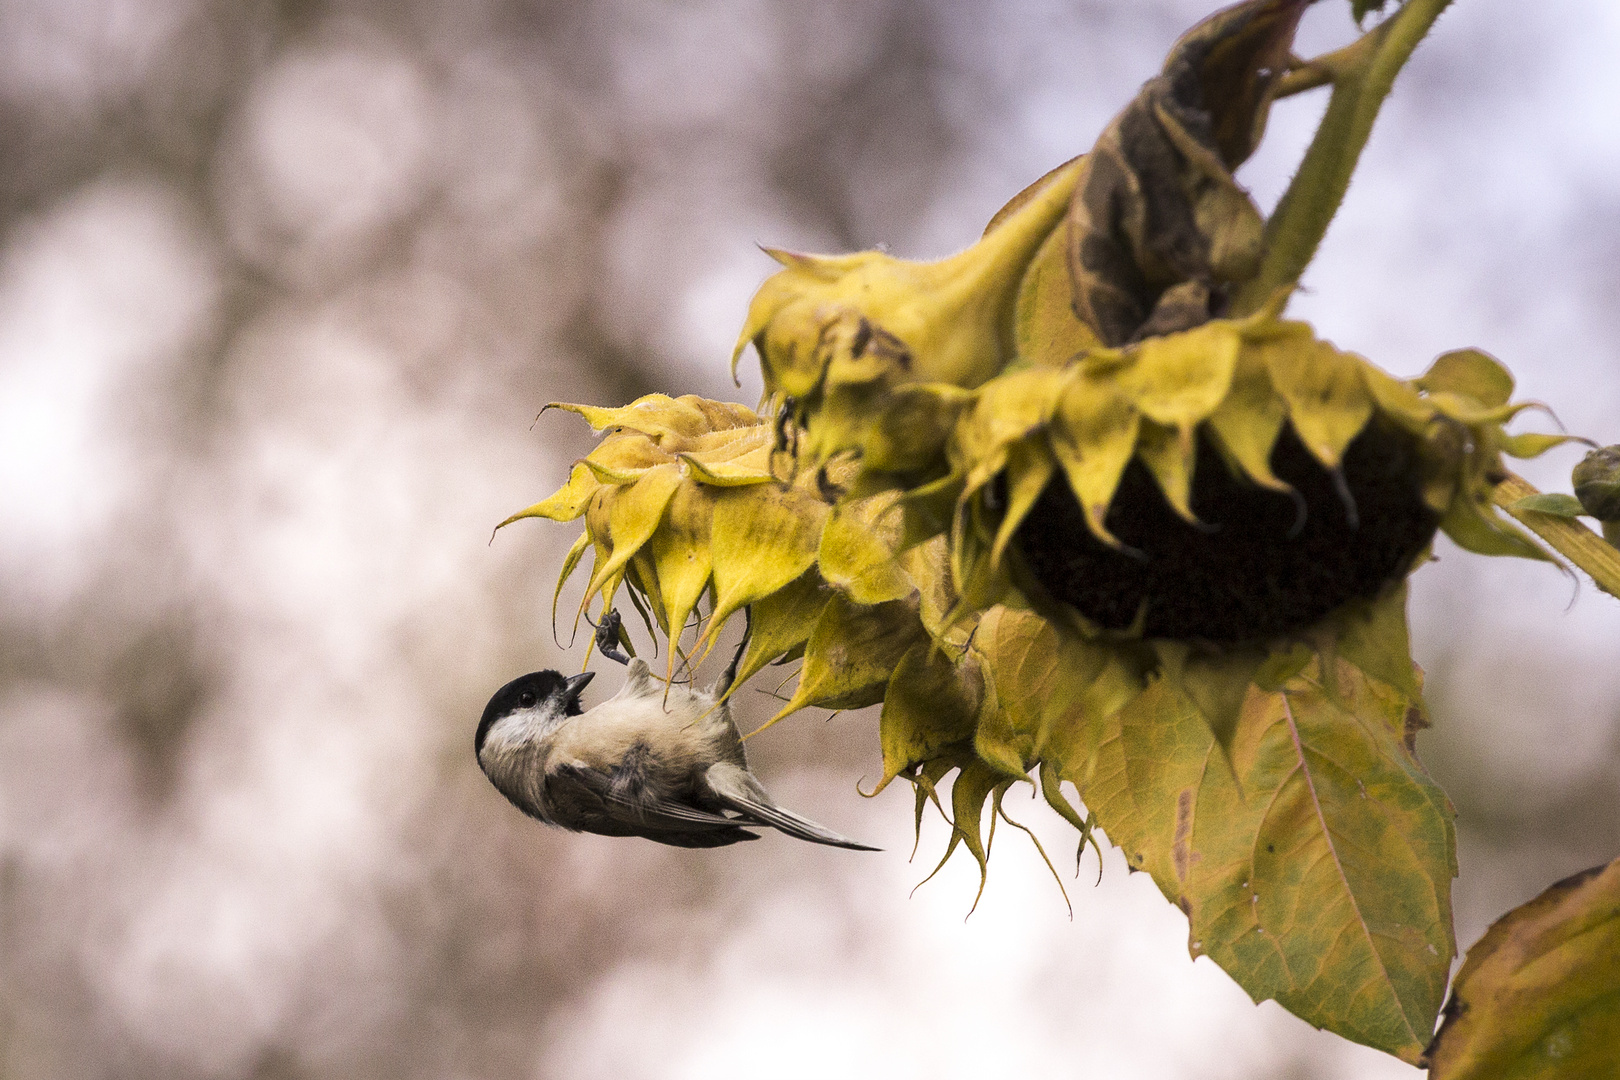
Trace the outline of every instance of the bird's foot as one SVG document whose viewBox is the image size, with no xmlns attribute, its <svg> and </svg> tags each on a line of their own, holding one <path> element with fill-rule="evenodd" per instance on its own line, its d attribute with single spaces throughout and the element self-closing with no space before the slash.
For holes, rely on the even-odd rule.
<svg viewBox="0 0 1620 1080">
<path fill-rule="evenodd" d="M 592 623 L 595 643 L 602 656 L 628 666 L 631 658 L 620 647 L 621 642 L 628 645 L 628 638 L 623 629 L 621 617 L 616 609 L 609 609 L 604 615 L 599 623 Z M 590 622 L 588 614 L 585 619 Z"/>
</svg>

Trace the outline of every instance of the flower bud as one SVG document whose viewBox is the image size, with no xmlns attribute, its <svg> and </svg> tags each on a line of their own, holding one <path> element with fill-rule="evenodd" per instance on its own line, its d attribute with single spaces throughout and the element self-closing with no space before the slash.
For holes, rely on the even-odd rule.
<svg viewBox="0 0 1620 1080">
<path fill-rule="evenodd" d="M 1609 523 L 1620 521 L 1620 444 L 1589 452 L 1572 472 L 1573 491 L 1585 511 L 1602 522 Z"/>
</svg>

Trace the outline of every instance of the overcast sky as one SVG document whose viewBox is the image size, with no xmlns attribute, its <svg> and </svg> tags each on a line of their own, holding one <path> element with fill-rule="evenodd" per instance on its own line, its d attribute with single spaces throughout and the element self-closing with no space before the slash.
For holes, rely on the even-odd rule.
<svg viewBox="0 0 1620 1080">
<path fill-rule="evenodd" d="M 0 1078 L 612 1078 L 1051 1075 L 1140 1080 L 1412 1077 L 1417 1071 L 1309 1028 L 1186 954 L 1186 920 L 1113 853 L 1072 877 L 1072 833 L 1032 802 L 1023 811 L 1064 873 L 1074 917 L 1027 838 L 1003 830 L 982 904 L 965 857 L 912 895 L 947 839 L 932 821 L 911 863 L 910 793 L 855 794 L 878 770 L 875 715 L 806 713 L 750 744 L 756 769 L 783 802 L 885 852 L 814 850 L 781 837 L 713 853 L 551 832 L 515 813 L 477 772 L 470 738 L 488 693 L 518 672 L 577 663 L 550 636 L 550 586 L 574 529 L 528 521 L 489 542 L 492 524 L 552 490 L 591 443 L 576 417 L 535 413 L 550 399 L 615 404 L 652 389 L 755 401 L 757 370 L 732 388 L 726 362 L 750 295 L 772 267 L 755 245 L 937 257 L 965 246 L 1015 190 L 1088 145 L 1208 3 L 1203 0 L 596 0 L 223 3 L 205 0 L 0 0 Z M 1620 442 L 1620 65 L 1620 6 L 1569 1 L 1458 0 L 1404 73 L 1294 312 L 1398 375 L 1416 375 L 1440 350 L 1475 345 L 1500 356 L 1571 431 Z M 1443 541 L 1413 587 L 1413 629 L 1437 724 L 1418 749 L 1460 811 L 1459 944 L 1554 880 L 1620 852 L 1620 604 L 1546 567 L 1465 556 Z M 1280 193 L 1324 102 L 1322 92 L 1279 106 L 1263 151 L 1239 176 L 1266 206 Z M 1348 3 L 1326 0 L 1306 17 L 1302 52 L 1349 39 Z M 1563 490 L 1576 452 L 1563 450 L 1525 472 Z"/>
</svg>

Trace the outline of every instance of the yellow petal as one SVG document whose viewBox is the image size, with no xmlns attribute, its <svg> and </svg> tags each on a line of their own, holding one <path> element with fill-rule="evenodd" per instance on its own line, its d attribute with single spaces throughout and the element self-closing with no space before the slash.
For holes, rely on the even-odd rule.
<svg viewBox="0 0 1620 1080">
<path fill-rule="evenodd" d="M 718 487 L 733 487 L 753 485 L 773 481 L 777 479 L 770 469 L 770 452 L 768 448 L 763 448 L 729 461 L 705 461 L 692 454 L 681 454 L 680 459 L 689 468 L 695 479 L 703 484 Z"/>
<path fill-rule="evenodd" d="M 1191 486 L 1196 459 L 1196 445 L 1189 431 L 1178 431 L 1149 421 L 1142 424 L 1137 450 L 1138 455 L 1153 475 L 1170 506 L 1185 520 L 1196 524 L 1198 520 L 1190 505 Z"/>
<path fill-rule="evenodd" d="M 650 394 L 622 407 L 601 407 L 561 402 L 550 402 L 545 409 L 559 409 L 580 415 L 597 431 L 615 427 L 623 427 L 655 438 L 667 433 L 695 433 L 702 418 L 685 403 L 663 394 Z"/>
<path fill-rule="evenodd" d="M 888 393 L 860 440 L 863 467 L 886 472 L 904 472 L 928 469 L 940 460 L 952 429 L 974 399 L 970 391 L 943 384 L 928 383 L 901 385 Z"/>
<path fill-rule="evenodd" d="M 590 531 L 583 531 L 566 554 L 554 590 L 552 609 L 552 623 L 554 636 L 555 631 L 557 608 L 561 592 L 568 579 L 572 576 L 591 541 Z"/>
<path fill-rule="evenodd" d="M 1016 530 L 1033 507 L 1056 471 L 1056 462 L 1045 438 L 1032 438 L 1015 443 L 1009 448 L 1006 467 L 1007 485 L 1007 501 L 991 552 L 992 568 L 999 568 L 1004 553 Z"/>
<path fill-rule="evenodd" d="M 544 518 L 561 522 L 574 520 L 584 514 L 590 503 L 591 497 L 601 485 L 591 470 L 581 463 L 576 463 L 571 470 L 569 479 L 565 486 L 548 498 L 511 516 L 500 523 L 497 529 L 524 518 Z"/>
<path fill-rule="evenodd" d="M 826 606 L 834 595 L 815 571 L 809 571 L 787 585 L 750 605 L 748 645 L 732 686 L 733 691 L 769 664 L 803 649 Z"/>
<path fill-rule="evenodd" d="M 1083 509 L 1093 536 L 1114 547 L 1120 546 L 1104 525 L 1107 511 L 1121 477 L 1134 452 L 1140 428 L 1140 414 L 1106 375 L 1081 371 L 1063 391 L 1050 435 L 1053 451 Z"/>
<path fill-rule="evenodd" d="M 908 597 L 914 588 L 899 563 L 896 552 L 900 538 L 901 516 L 895 506 L 900 493 L 890 493 L 834 507 L 822 531 L 817 561 L 820 572 L 827 582 L 845 593 L 858 604 L 872 605 Z"/>
<path fill-rule="evenodd" d="M 1293 427 L 1308 450 L 1326 469 L 1338 468 L 1345 448 L 1372 418 L 1373 400 L 1360 371 L 1366 362 L 1351 354 L 1341 353 L 1330 344 L 1309 338 L 1308 329 L 1304 335 L 1277 338 L 1254 346 L 1263 351 L 1273 386 L 1286 402 Z"/>
<path fill-rule="evenodd" d="M 1436 414 L 1434 407 L 1424 400 L 1412 383 L 1395 378 L 1370 363 L 1362 363 L 1361 375 L 1379 410 L 1392 417 L 1405 429 L 1415 434 L 1424 435 Z"/>
<path fill-rule="evenodd" d="M 715 607 L 705 639 L 711 648 L 726 620 L 737 611 L 791 583 L 813 565 L 828 507 L 800 490 L 760 486 L 716 488 L 710 549 L 713 562 Z"/>
<path fill-rule="evenodd" d="M 1273 490 L 1288 491 L 1290 486 L 1273 475 L 1269 459 L 1287 416 L 1286 406 L 1273 389 L 1263 354 L 1252 347 L 1245 347 L 1240 354 L 1229 393 L 1209 421 L 1210 429 L 1225 451 L 1254 483 Z"/>
<path fill-rule="evenodd" d="M 653 536 L 674 493 L 681 483 L 680 471 L 673 464 L 650 469 L 634 483 L 619 488 L 607 506 L 607 537 L 610 548 L 609 557 L 595 568 L 587 593 L 588 598 L 615 574 L 621 573 L 633 555 Z"/>
<path fill-rule="evenodd" d="M 991 480 L 1004 466 L 1007 447 L 1044 427 L 1050 422 L 1069 379 L 1065 374 L 1053 370 L 1031 369 L 1008 373 L 985 385 L 971 410 L 958 426 L 951 450 L 952 457 L 967 475 L 967 494 L 971 494 Z"/>
<path fill-rule="evenodd" d="M 676 488 L 665 511 L 662 523 L 648 540 L 646 551 L 655 569 L 659 593 L 655 605 L 670 640 L 677 643 L 694 608 L 708 585 L 712 569 L 710 542 L 714 503 L 712 494 L 694 483 L 683 483 Z M 670 664 L 673 671 L 674 650 L 670 649 Z"/>
<path fill-rule="evenodd" d="M 623 435 L 608 437 L 581 461 L 604 484 L 630 484 L 650 469 L 671 463 L 674 459 L 660 449 L 648 438 L 638 435 Z"/>
<path fill-rule="evenodd" d="M 1188 431 L 1212 415 L 1227 395 L 1233 378 L 1242 341 L 1238 328 L 1228 321 L 1214 321 L 1188 331 L 1147 339 L 1127 352 L 1131 362 L 1120 368 L 1116 380 L 1121 390 L 1145 416 L 1165 426 Z"/>
</svg>

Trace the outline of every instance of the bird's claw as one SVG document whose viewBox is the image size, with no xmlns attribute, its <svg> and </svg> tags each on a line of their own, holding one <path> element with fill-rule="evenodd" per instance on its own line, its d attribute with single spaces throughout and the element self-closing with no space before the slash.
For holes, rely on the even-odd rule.
<svg viewBox="0 0 1620 1080">
<path fill-rule="evenodd" d="M 624 665 L 629 665 L 630 657 L 618 646 L 625 637 L 622 627 L 622 619 L 616 609 L 609 609 L 603 616 L 600 623 L 593 623 L 595 644 L 603 656 Z M 588 614 L 585 619 L 590 622 Z"/>
</svg>

